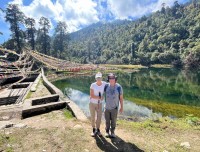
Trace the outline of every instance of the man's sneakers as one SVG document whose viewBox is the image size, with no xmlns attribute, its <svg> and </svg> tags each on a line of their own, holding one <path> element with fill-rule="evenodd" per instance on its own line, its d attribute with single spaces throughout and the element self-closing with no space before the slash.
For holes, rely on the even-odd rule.
<svg viewBox="0 0 200 152">
<path fill-rule="evenodd" d="M 96 133 L 96 129 L 94 127 L 91 134 L 92 137 L 94 137 Z"/>
<path fill-rule="evenodd" d="M 97 129 L 97 130 L 96 134 L 100 136 L 102 136 L 101 131 L 100 133 L 100 129 Z"/>
<path fill-rule="evenodd" d="M 109 132 L 106 131 L 105 136 L 107 138 L 111 137 L 110 136 Z"/>
<path fill-rule="evenodd" d="M 91 135 L 93 138 L 95 135 L 102 136 L 101 131 L 100 133 L 100 129 L 97 129 L 93 128 Z M 112 138 L 116 138 L 116 137 L 115 133 L 113 133 L 109 134 L 109 131 L 106 131 L 105 136 L 106 138 L 110 138 L 108 137 Z"/>
<path fill-rule="evenodd" d="M 110 137 L 112 138 L 116 138 L 116 137 L 115 133 L 111 133 Z"/>
<path fill-rule="evenodd" d="M 106 138 L 110 138 L 108 137 L 112 138 L 116 138 L 116 137 L 115 133 L 108 134 L 110 133 L 108 132 L 106 132 L 105 135 Z"/>
</svg>

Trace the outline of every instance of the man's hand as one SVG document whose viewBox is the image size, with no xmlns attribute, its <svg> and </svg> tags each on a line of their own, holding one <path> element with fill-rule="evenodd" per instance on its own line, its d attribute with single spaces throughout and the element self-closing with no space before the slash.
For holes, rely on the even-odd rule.
<svg viewBox="0 0 200 152">
<path fill-rule="evenodd" d="M 122 114 L 123 112 L 123 108 L 120 108 L 119 113 Z"/>
</svg>

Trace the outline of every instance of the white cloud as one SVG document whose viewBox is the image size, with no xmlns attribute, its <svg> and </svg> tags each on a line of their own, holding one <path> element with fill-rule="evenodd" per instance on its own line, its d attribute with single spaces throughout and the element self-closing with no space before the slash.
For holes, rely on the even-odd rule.
<svg viewBox="0 0 200 152">
<path fill-rule="evenodd" d="M 153 0 L 155 1 L 147 0 L 141 0 L 143 1 L 135 0 L 107 0 L 108 5 L 108 9 L 116 18 L 117 19 L 126 19 L 129 17 L 140 17 L 148 13 L 154 12 L 161 9 L 162 5 L 163 2 L 164 4 L 165 2 L 166 6 L 171 6 L 174 4 L 174 0 Z M 180 4 L 181 3 L 188 0 L 180 0 Z"/>
<path fill-rule="evenodd" d="M 14 4 L 22 5 L 23 4 L 23 0 L 14 0 L 10 2 L 8 3 L 11 4 L 9 3 Z"/>
<path fill-rule="evenodd" d="M 24 6 L 22 2 L 22 0 L 15 0 L 11 3 L 19 4 L 21 9 L 25 14 L 26 16 L 34 18 L 38 24 L 39 19 L 43 16 L 49 19 L 50 19 L 51 23 L 54 21 L 66 21 L 67 24 L 70 32 L 75 31 L 81 27 L 81 26 L 85 26 L 99 21 L 98 16 L 98 14 L 95 8 L 97 4 L 91 0 L 58 0 L 54 3 L 50 0 L 43 0 L 45 1 L 39 0 L 33 0 L 30 4 L 29 6 Z"/>
<path fill-rule="evenodd" d="M 49 19 L 53 30 L 54 23 L 60 21 L 64 21 L 67 23 L 69 32 L 75 31 L 83 27 L 99 21 L 104 21 L 108 19 L 127 19 L 131 17 L 136 18 L 140 17 L 148 13 L 154 12 L 161 9 L 162 2 L 168 6 L 172 6 L 175 0 L 141 0 L 143 1 L 135 0 L 56 0 L 53 4 L 52 0 L 33 0 L 28 6 L 23 5 L 23 0 L 14 0 L 10 3 L 20 4 L 20 9 L 24 12 L 26 16 L 31 17 L 35 19 L 38 27 L 38 23 L 39 19 L 43 16 Z M 189 0 L 179 0 L 180 4 L 181 3 Z"/>
<path fill-rule="evenodd" d="M 2 11 L 0 11 L 0 19 L 1 21 L 5 20 L 4 15 Z"/>
</svg>

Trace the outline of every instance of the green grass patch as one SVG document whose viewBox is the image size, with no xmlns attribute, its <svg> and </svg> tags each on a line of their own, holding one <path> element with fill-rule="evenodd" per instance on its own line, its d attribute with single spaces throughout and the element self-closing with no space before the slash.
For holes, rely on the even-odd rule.
<svg viewBox="0 0 200 152">
<path fill-rule="evenodd" d="M 30 90 L 25 99 L 30 99 L 32 95 L 32 92 Z"/>
<path fill-rule="evenodd" d="M 8 136 L 3 133 L 0 133 L 0 148 L 1 146 L 0 151 L 4 149 L 4 151 L 7 152 L 12 152 L 15 150 L 11 147 L 6 146 L 9 145 L 7 144 L 11 145 L 16 142 L 16 138 L 11 136 Z M 2 147 L 3 149 L 1 149 Z"/>
<path fill-rule="evenodd" d="M 43 85 L 43 81 L 41 77 L 37 85 L 36 86 L 36 91 L 39 85 Z M 29 91 L 25 99 L 30 99 L 32 95 L 32 93 L 33 92 Z"/>
<path fill-rule="evenodd" d="M 63 111 L 65 118 L 69 119 L 74 118 L 74 117 L 72 113 L 72 112 L 65 108 Z"/>
<path fill-rule="evenodd" d="M 145 66 L 139 65 L 118 65 L 104 64 L 99 65 L 101 66 L 113 68 L 117 68 L 126 69 L 134 69 L 147 68 Z"/>
<path fill-rule="evenodd" d="M 120 127 L 125 128 L 132 130 L 147 130 L 155 132 L 160 132 L 166 129 L 177 130 L 189 130 L 191 129 L 196 130 L 200 130 L 200 125 L 192 125 L 187 121 L 187 117 L 183 118 L 175 119 L 174 120 L 169 118 L 170 117 L 162 117 L 161 119 L 160 117 L 158 121 L 154 121 L 150 119 L 147 119 L 143 121 L 137 122 L 122 120 L 118 120 L 117 123 L 118 123 Z"/>
<path fill-rule="evenodd" d="M 153 64 L 155 65 L 151 65 L 151 67 L 158 68 L 172 68 L 172 65 L 166 64 Z"/>
<path fill-rule="evenodd" d="M 185 105 L 167 103 L 162 101 L 154 101 L 141 99 L 135 98 L 134 98 L 131 97 L 126 99 L 132 101 L 135 103 L 139 105 L 142 105 L 151 109 L 155 112 L 163 112 L 161 113 L 165 116 L 172 115 L 178 117 L 184 117 L 188 114 L 193 114 L 195 116 L 200 117 L 200 107 L 191 106 Z"/>
<path fill-rule="evenodd" d="M 135 69 L 148 68 L 146 66 L 138 65 L 119 65 L 105 64 L 104 64 L 99 65 L 105 67 L 109 68 L 113 68 L 126 69 Z M 153 64 L 155 65 L 151 65 L 151 67 L 158 68 L 172 68 L 172 65 L 166 64 Z"/>
</svg>

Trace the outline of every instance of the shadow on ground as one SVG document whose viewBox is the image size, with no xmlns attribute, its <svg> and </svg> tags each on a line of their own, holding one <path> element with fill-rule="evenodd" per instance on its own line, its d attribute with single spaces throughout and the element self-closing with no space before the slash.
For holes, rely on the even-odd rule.
<svg viewBox="0 0 200 152">
<path fill-rule="evenodd" d="M 97 146 L 103 151 L 108 152 L 144 152 L 144 151 L 140 149 L 135 145 L 131 143 L 128 142 L 128 143 L 123 140 L 117 136 L 116 138 L 111 138 L 111 143 L 106 140 L 108 139 L 106 139 L 102 136 L 95 136 Z"/>
</svg>

